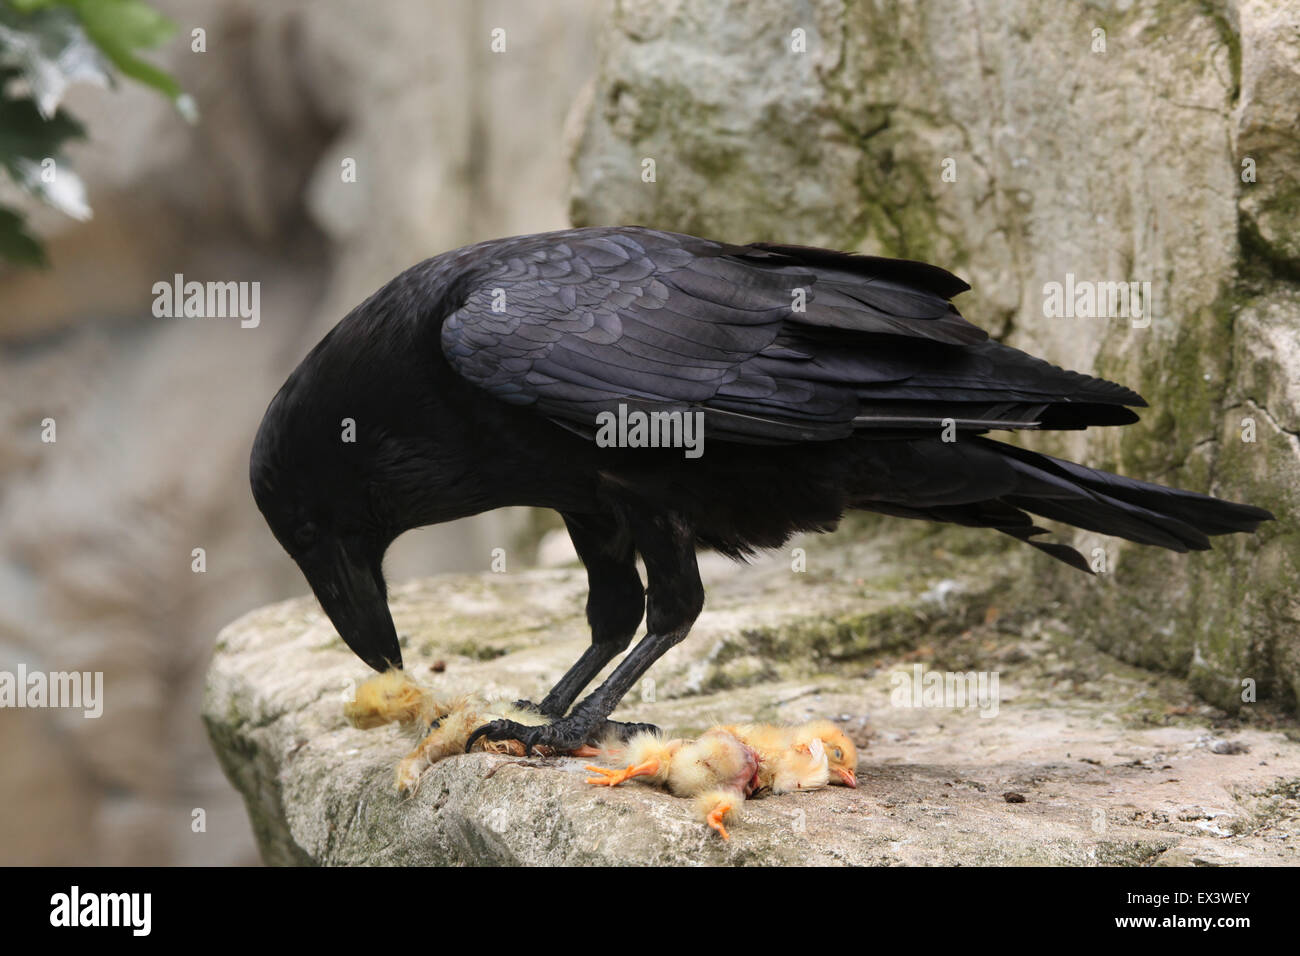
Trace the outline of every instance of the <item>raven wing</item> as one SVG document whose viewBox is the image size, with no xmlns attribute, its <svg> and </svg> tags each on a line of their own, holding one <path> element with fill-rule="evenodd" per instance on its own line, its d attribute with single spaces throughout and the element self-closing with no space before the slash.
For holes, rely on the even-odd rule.
<svg viewBox="0 0 1300 956">
<path fill-rule="evenodd" d="M 995 342 L 959 314 L 948 299 L 969 286 L 940 268 L 917 262 L 852 255 L 811 248 L 771 245 L 738 246 L 634 227 L 571 230 L 489 242 L 468 250 L 458 307 L 444 319 L 440 340 L 445 358 L 461 376 L 504 401 L 529 407 L 564 426 L 591 436 L 599 413 L 626 406 L 648 410 L 702 410 L 711 439 L 747 442 L 790 442 L 842 438 L 858 430 L 930 429 L 950 420 L 960 429 L 1071 427 L 1136 420 L 1123 405 L 1145 403 L 1123 387 L 1069 372 Z"/>
</svg>

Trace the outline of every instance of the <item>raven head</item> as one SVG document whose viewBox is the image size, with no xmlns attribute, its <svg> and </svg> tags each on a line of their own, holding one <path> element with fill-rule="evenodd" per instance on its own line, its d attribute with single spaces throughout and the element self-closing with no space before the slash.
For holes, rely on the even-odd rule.
<svg viewBox="0 0 1300 956">
<path fill-rule="evenodd" d="M 512 442 L 500 439 L 500 414 L 445 364 L 438 343 L 439 316 L 448 308 L 433 259 L 402 274 L 352 311 L 311 350 L 270 403 L 251 450 L 250 479 L 256 503 L 278 541 L 299 565 L 321 605 L 346 644 L 371 667 L 381 671 L 403 664 L 387 600 L 381 562 L 389 545 L 404 531 L 474 515 L 507 504 L 555 506 L 552 492 L 517 501 L 482 475 L 484 455 L 511 456 Z M 536 468 L 536 456 L 498 460 L 499 471 L 507 476 Z M 523 434 L 535 433 L 538 425 L 530 421 Z"/>
<path fill-rule="evenodd" d="M 381 560 L 390 543 L 404 528 L 392 525 L 377 497 L 384 488 L 371 474 L 373 458 L 371 443 L 348 434 L 347 417 L 331 402 L 322 403 L 297 372 L 271 402 L 255 439 L 250 460 L 250 481 L 255 501 L 277 540 L 300 567 L 321 606 L 344 641 L 365 663 L 380 672 L 403 664 L 395 627 L 388 607 Z"/>
</svg>

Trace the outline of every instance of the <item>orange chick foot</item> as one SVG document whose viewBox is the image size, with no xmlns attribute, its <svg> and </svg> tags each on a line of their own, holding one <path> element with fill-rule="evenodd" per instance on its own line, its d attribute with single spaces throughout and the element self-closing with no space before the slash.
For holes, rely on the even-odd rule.
<svg viewBox="0 0 1300 956">
<path fill-rule="evenodd" d="M 650 760 L 638 765 L 619 769 L 611 768 L 604 768 L 593 765 L 587 765 L 586 769 L 602 776 L 587 779 L 586 783 L 594 785 L 616 786 L 627 780 L 637 776 L 657 774 L 660 763 L 656 760 Z"/>
<path fill-rule="evenodd" d="M 733 808 L 731 803 L 723 802 L 716 805 L 708 814 L 706 820 L 709 826 L 718 832 L 724 840 L 729 840 L 729 835 L 723 823 L 724 816 Z"/>
</svg>

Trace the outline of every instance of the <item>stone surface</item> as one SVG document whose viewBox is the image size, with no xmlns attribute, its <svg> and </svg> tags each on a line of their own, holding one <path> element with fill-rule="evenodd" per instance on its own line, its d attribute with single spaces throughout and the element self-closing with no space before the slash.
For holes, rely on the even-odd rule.
<svg viewBox="0 0 1300 956">
<path fill-rule="evenodd" d="M 1294 584 L 1300 564 L 1300 450 L 1295 423 L 1300 374 L 1300 275 L 1296 223 L 1300 154 L 1294 132 L 1300 111 L 1300 35 L 1294 3 L 1266 0 L 1211 5 L 1165 0 L 1047 6 L 1028 0 L 927 0 L 923 3 L 753 0 L 620 0 L 605 31 L 598 77 L 575 137 L 572 213 L 576 225 L 633 222 L 735 241 L 800 242 L 928 260 L 960 273 L 974 288 L 957 300 L 962 312 L 996 336 L 1059 364 L 1115 379 L 1135 388 L 1153 404 L 1138 425 L 1066 435 L 1023 436 L 1024 443 L 1107 469 L 1262 505 L 1279 517 L 1254 537 L 1219 541 L 1213 559 L 1197 561 L 1080 532 L 1073 536 L 1085 554 L 1104 547 L 1111 581 L 1095 587 L 1043 559 L 1052 599 L 1067 603 L 1085 635 L 1129 661 L 1188 675 L 1197 691 L 1224 708 L 1239 707 L 1245 681 L 1294 709 L 1300 689 L 1300 618 Z M 1067 278 L 1102 282 L 1150 282 L 1151 305 L 1142 318 L 1047 318 L 1044 289 Z M 643 180 L 644 160 L 654 159 L 654 182 Z"/>
<path fill-rule="evenodd" d="M 519 759 L 478 753 L 444 760 L 427 772 L 414 796 L 403 800 L 393 788 L 393 769 L 411 743 L 394 728 L 358 731 L 343 720 L 342 705 L 366 674 L 309 597 L 253 611 L 222 631 L 204 694 L 203 716 L 225 773 L 244 796 L 266 862 L 277 864 L 1171 864 L 1300 864 L 1300 737 L 1293 722 L 1261 704 L 1234 718 L 1198 701 L 1182 681 L 1132 668 L 1074 638 L 1067 623 L 1020 611 L 1016 591 L 970 573 L 971 562 L 937 535 L 866 544 L 824 537 L 805 541 L 807 572 L 794 573 L 791 554 L 775 555 L 748 569 L 708 559 L 703 568 L 709 602 L 691 637 L 666 655 L 618 713 L 690 735 L 720 721 L 836 718 L 863 747 L 857 791 L 843 788 L 749 801 L 726 844 L 695 820 L 689 802 L 634 783 L 609 791 L 585 785 L 584 759 Z M 580 569 L 437 578 L 395 587 L 391 601 L 410 673 L 445 694 L 474 690 L 538 698 L 585 646 L 585 581 Z M 998 672 L 996 708 L 896 707 L 894 694 L 915 670 Z M 1017 550 L 999 553 L 989 534 L 969 539 L 1014 572 L 1026 571 Z M 903 573 L 904 554 L 928 559 L 925 575 Z"/>
</svg>

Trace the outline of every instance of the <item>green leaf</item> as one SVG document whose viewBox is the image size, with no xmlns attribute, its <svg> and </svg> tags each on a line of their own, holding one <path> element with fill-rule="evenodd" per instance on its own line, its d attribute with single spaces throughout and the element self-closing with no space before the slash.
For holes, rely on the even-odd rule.
<svg viewBox="0 0 1300 956">
<path fill-rule="evenodd" d="M 181 87 L 168 73 L 136 57 L 135 50 L 153 48 L 165 42 L 174 32 L 174 23 L 139 0 L 60 0 L 76 11 L 89 36 L 122 73 L 159 90 L 174 100 L 181 95 Z"/>
<path fill-rule="evenodd" d="M 39 267 L 47 266 L 48 262 L 41 243 L 25 230 L 25 219 L 23 214 L 0 205 L 0 258 L 24 265 Z"/>
<path fill-rule="evenodd" d="M 154 48 L 166 42 L 175 31 L 175 25 L 165 16 L 140 0 L 61 0 L 76 10 L 82 21 L 93 34 L 111 45 L 127 49 Z"/>
<path fill-rule="evenodd" d="M 42 115 L 48 118 L 54 115 L 68 87 L 80 81 L 106 87 L 110 84 L 110 63 L 91 40 L 74 12 L 63 8 L 36 11 L 28 15 L 20 15 L 0 1 L 0 68 L 13 71 L 24 79 Z"/>
<path fill-rule="evenodd" d="M 182 93 L 178 83 L 163 70 L 139 58 L 136 54 L 137 50 L 154 48 L 165 42 L 174 32 L 175 26 L 169 19 L 140 0 L 7 0 L 10 6 L 22 13 L 29 14 L 62 6 L 74 12 L 90 38 L 121 73 L 157 89 L 175 101 Z"/>
<path fill-rule="evenodd" d="M 138 52 L 159 46 L 174 33 L 174 24 L 142 0 L 0 0 L 0 165 L 20 187 L 73 216 L 88 219 L 90 212 L 82 182 L 61 160 L 61 149 L 68 140 L 85 137 L 83 126 L 59 106 L 67 86 L 86 80 L 104 85 L 115 71 L 167 94 L 185 118 L 194 122 L 194 105 L 170 74 L 137 56 Z M 46 258 L 39 240 L 29 233 L 22 213 L 0 205 L 0 258 L 28 265 L 45 265 Z M 22 80 L 15 96 L 11 81 Z M 47 182 L 46 169 L 56 174 Z M 58 165 L 41 164 L 51 158 Z"/>
<path fill-rule="evenodd" d="M 0 163 L 12 171 L 14 162 L 19 158 L 24 157 L 37 161 L 47 157 L 57 157 L 67 140 L 84 138 L 85 133 L 82 124 L 61 108 L 50 120 L 43 119 L 33 100 L 0 98 Z"/>
</svg>

